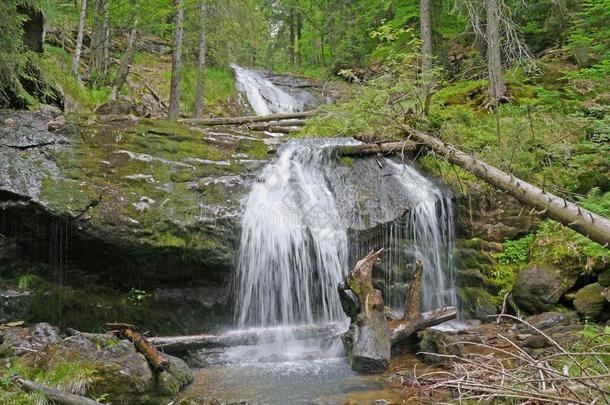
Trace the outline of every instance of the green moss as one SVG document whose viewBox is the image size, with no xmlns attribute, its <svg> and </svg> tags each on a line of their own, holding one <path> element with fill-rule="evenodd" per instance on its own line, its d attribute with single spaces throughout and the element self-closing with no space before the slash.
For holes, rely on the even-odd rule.
<svg viewBox="0 0 610 405">
<path fill-rule="evenodd" d="M 239 141 L 238 148 L 239 152 L 247 154 L 251 157 L 259 159 L 264 159 L 268 157 L 268 148 L 266 144 L 261 140 L 243 139 Z"/>
<path fill-rule="evenodd" d="M 41 195 L 43 200 L 49 202 L 49 210 L 59 215 L 72 214 L 78 214 L 86 210 L 88 206 L 95 203 L 100 197 L 100 193 L 88 184 L 83 184 L 71 179 L 57 178 L 46 177 L 42 182 Z"/>
<path fill-rule="evenodd" d="M 339 160 L 339 164 L 342 166 L 348 167 L 352 167 L 354 163 L 354 159 L 348 156 L 342 156 Z"/>
</svg>

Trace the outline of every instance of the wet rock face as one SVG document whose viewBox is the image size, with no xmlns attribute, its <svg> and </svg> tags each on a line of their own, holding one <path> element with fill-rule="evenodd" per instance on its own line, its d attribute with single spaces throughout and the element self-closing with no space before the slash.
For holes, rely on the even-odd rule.
<svg viewBox="0 0 610 405">
<path fill-rule="evenodd" d="M 513 290 L 513 298 L 515 303 L 520 309 L 529 314 L 536 314 L 550 310 L 553 306 L 557 304 L 564 293 L 572 287 L 577 279 L 564 274 L 561 270 L 545 264 L 540 265 L 534 264 L 519 271 L 516 278 Z"/>
<path fill-rule="evenodd" d="M 484 192 L 478 185 L 470 184 L 470 195 L 458 197 L 457 202 L 459 206 L 457 224 L 459 237 L 470 238 L 479 238 L 492 242 L 502 242 L 528 233 L 533 230 L 539 220 L 534 216 L 529 214 L 530 210 L 525 208 L 516 199 L 502 192 Z"/>
<path fill-rule="evenodd" d="M 46 251 L 54 241 L 64 237 L 70 260 L 81 268 L 103 273 L 123 281 L 134 279 L 154 287 L 160 283 L 201 282 L 207 286 L 211 280 L 220 287 L 232 265 L 238 232 L 239 204 L 258 168 L 267 161 L 269 146 L 262 133 L 252 135 L 214 129 L 203 131 L 164 121 L 139 120 L 68 123 L 49 130 L 48 124 L 57 118 L 54 111 L 32 112 L 0 112 L 0 177 L 0 215 L 3 219 L 0 234 L 19 237 L 22 251 Z"/>
</svg>

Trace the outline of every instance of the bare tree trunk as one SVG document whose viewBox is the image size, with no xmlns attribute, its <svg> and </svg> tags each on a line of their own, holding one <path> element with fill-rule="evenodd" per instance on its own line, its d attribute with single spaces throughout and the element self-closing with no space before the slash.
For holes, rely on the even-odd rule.
<svg viewBox="0 0 610 405">
<path fill-rule="evenodd" d="M 174 34 L 173 54 L 172 63 L 172 68 L 170 88 L 169 120 L 175 120 L 179 117 L 180 101 L 180 73 L 182 58 L 183 27 L 184 17 L 184 10 L 182 0 L 175 0 L 175 4 L 177 8 L 176 12 Z"/>
<path fill-rule="evenodd" d="M 92 76 L 103 76 L 107 74 L 108 42 L 109 7 L 108 0 L 97 0 L 95 11 L 93 33 L 92 35 L 90 57 L 90 67 Z"/>
<path fill-rule="evenodd" d="M 83 40 L 85 23 L 86 19 L 87 4 L 87 0 L 81 0 L 81 6 L 79 22 L 79 26 L 77 36 L 76 45 L 73 59 L 72 68 L 72 74 L 80 81 L 80 72 L 79 68 L 82 49 L 82 44 Z"/>
<path fill-rule="evenodd" d="M 289 40 L 290 42 L 288 50 L 289 52 L 289 62 L 293 67 L 295 63 L 295 25 L 294 6 L 294 2 L 291 2 L 291 6 L 289 13 Z"/>
<path fill-rule="evenodd" d="M 425 76 L 432 68 L 432 40 L 431 17 L 430 0 L 420 0 L 420 20 L 421 42 L 422 74 Z"/>
<path fill-rule="evenodd" d="M 135 46 L 138 35 L 138 21 L 136 7 L 136 0 L 130 0 L 131 12 L 131 27 L 128 39 L 128 44 L 123 58 L 117 72 L 112 90 L 111 99 L 114 100 L 118 97 L 119 92 L 126 81 L 132 65 L 135 52 Z"/>
<path fill-rule="evenodd" d="M 506 98 L 506 88 L 502 73 L 501 53 L 500 46 L 500 33 L 499 29 L 500 23 L 500 11 L 499 7 L 502 0 L 485 0 L 486 4 L 486 11 L 487 21 L 486 25 L 487 53 L 489 83 L 489 87 L 488 91 L 493 103 L 497 105 L 497 102 Z"/>
<path fill-rule="evenodd" d="M 205 95 L 205 79 L 206 57 L 206 35 L 205 31 L 206 13 L 206 4 L 205 0 L 200 0 L 199 15 L 200 22 L 198 66 L 198 74 L 197 91 L 195 103 L 194 114 L 194 118 L 201 118 L 203 115 Z"/>
<path fill-rule="evenodd" d="M 105 75 L 108 73 L 109 63 L 109 57 L 110 35 L 110 29 L 109 6 L 109 0 L 104 0 L 103 21 L 103 30 L 102 53 L 102 61 L 101 66 L 103 74 Z"/>
<path fill-rule="evenodd" d="M 301 49 L 302 25 L 303 23 L 302 20 L 302 16 L 301 11 L 297 12 L 296 33 L 296 63 L 299 68 L 301 65 L 302 54 Z"/>
<path fill-rule="evenodd" d="M 423 86 L 424 96 L 423 94 L 424 104 L 423 108 L 425 116 L 428 114 L 431 98 L 431 93 L 433 85 L 432 80 L 432 69 L 433 65 L 432 46 L 431 8 L 430 5 L 430 0 L 420 0 L 420 27 L 422 44 L 421 45 L 421 75 L 423 82 Z"/>
</svg>

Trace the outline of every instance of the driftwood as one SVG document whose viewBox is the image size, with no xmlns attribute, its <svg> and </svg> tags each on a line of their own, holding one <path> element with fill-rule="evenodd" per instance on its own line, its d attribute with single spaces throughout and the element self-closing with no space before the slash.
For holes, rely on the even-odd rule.
<svg viewBox="0 0 610 405">
<path fill-rule="evenodd" d="M 126 324 L 106 324 L 110 327 L 119 329 L 113 333 L 119 337 L 128 339 L 132 342 L 139 352 L 143 354 L 155 371 L 165 371 L 169 369 L 170 364 L 168 359 L 158 351 L 156 347 L 147 340 L 143 335 L 136 331 L 132 325 Z"/>
<path fill-rule="evenodd" d="M 292 119 L 300 119 L 310 117 L 316 115 L 317 111 L 309 111 L 305 112 L 299 112 L 275 114 L 260 116 L 231 117 L 221 118 L 190 118 L 178 120 L 182 123 L 207 126 L 228 125 L 239 125 L 260 122 L 278 121 Z"/>
<path fill-rule="evenodd" d="M 406 129 L 412 139 L 433 151 L 444 157 L 450 162 L 459 166 L 501 190 L 511 195 L 521 202 L 538 210 L 540 214 L 557 221 L 596 242 L 607 247 L 610 243 L 610 219 L 604 217 L 587 210 L 576 204 L 554 195 L 542 189 L 471 156 L 440 140 L 430 135 L 410 129 Z"/>
<path fill-rule="evenodd" d="M 35 393 L 40 393 L 53 402 L 60 405 L 102 405 L 101 403 L 86 397 L 69 393 L 24 379 L 20 377 L 17 377 L 13 379 L 19 387 L 26 392 Z"/>
<path fill-rule="evenodd" d="M 350 328 L 342 337 L 352 367 L 355 371 L 368 373 L 385 371 L 389 366 L 391 347 L 402 344 L 418 331 L 455 318 L 457 314 L 456 309 L 452 307 L 445 307 L 421 314 L 421 290 L 423 274 L 423 265 L 421 261 L 416 262 L 415 271 L 407 292 L 407 300 L 403 317 L 398 320 L 386 321 L 384 314 L 384 305 L 382 296 L 380 291 L 375 289 L 372 284 L 372 270 L 374 263 L 378 260 L 383 249 L 372 251 L 364 258 L 359 261 L 343 283 L 339 284 L 338 288 L 343 310 L 351 319 Z M 353 299 L 348 290 L 356 296 L 357 301 Z"/>
<path fill-rule="evenodd" d="M 277 335 L 277 330 L 272 329 L 233 331 L 220 335 L 213 335 L 207 334 L 180 336 L 150 338 L 150 342 L 162 351 L 172 354 L 181 354 L 193 350 L 198 350 L 206 348 L 213 348 L 252 345 L 273 342 Z M 318 336 L 331 336 L 338 331 L 338 325 L 334 324 L 328 324 L 324 325 L 310 325 L 298 326 L 285 331 L 295 339 L 302 340 Z"/>
<path fill-rule="evenodd" d="M 246 124 L 247 128 L 252 130 L 256 130 L 259 128 L 264 128 L 270 126 L 268 125 L 287 127 L 298 127 L 306 125 L 306 120 L 302 119 L 292 119 L 290 120 L 284 120 L 271 123 L 264 123 Z"/>
<path fill-rule="evenodd" d="M 277 133 L 288 134 L 298 132 L 300 131 L 300 129 L 287 126 L 267 125 L 260 125 L 249 127 L 250 130 L 255 131 L 265 131 L 273 133 Z"/>
</svg>

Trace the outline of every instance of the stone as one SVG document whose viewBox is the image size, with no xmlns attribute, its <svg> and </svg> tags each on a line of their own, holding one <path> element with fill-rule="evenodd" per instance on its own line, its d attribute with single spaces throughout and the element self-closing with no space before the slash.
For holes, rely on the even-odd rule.
<svg viewBox="0 0 610 405">
<path fill-rule="evenodd" d="M 543 330 L 559 325 L 567 325 L 574 324 L 579 322 L 578 314 L 574 311 L 569 311 L 567 312 L 546 312 L 528 317 L 526 320 L 529 324 L 538 329 Z M 519 329 L 529 329 L 529 325 L 521 324 Z"/>
<path fill-rule="evenodd" d="M 494 321 L 491 316 L 497 314 L 498 299 L 491 295 L 489 292 L 482 288 L 476 287 L 470 287 L 458 287 L 459 307 L 464 317 L 468 319 L 477 319 L 486 322 Z"/>
<path fill-rule="evenodd" d="M 608 311 L 608 302 L 604 294 L 608 291 L 599 283 L 593 283 L 582 288 L 577 292 L 573 302 L 574 306 L 579 313 L 593 321 L 604 321 L 610 318 L 610 311 Z"/>
<path fill-rule="evenodd" d="M 518 272 L 513 288 L 512 296 L 515 304 L 524 312 L 528 314 L 538 314 L 552 309 L 559 301 L 563 294 L 571 288 L 576 283 L 576 278 L 563 274 L 561 270 L 546 264 L 531 264 Z"/>
<path fill-rule="evenodd" d="M 27 353 L 37 352 L 43 350 L 48 346 L 61 340 L 58 328 L 54 327 L 47 323 L 39 323 L 29 327 L 9 327 L 0 331 L 3 337 L 3 346 L 12 350 L 15 355 L 23 355 Z"/>
<path fill-rule="evenodd" d="M 194 380 L 192 372 L 183 360 L 170 356 L 166 356 L 170 361 L 170 370 L 159 373 L 153 371 L 144 356 L 138 352 L 131 341 L 102 336 L 91 339 L 82 335 L 77 335 L 48 346 L 42 356 L 42 368 L 51 368 L 57 361 L 66 361 L 81 364 L 85 368 L 93 371 L 91 379 L 87 389 L 87 394 L 92 397 L 105 396 L 105 402 L 120 404 L 149 404 L 154 405 L 167 403 L 177 396 L 181 389 Z"/>
<path fill-rule="evenodd" d="M 437 354 L 447 356 L 453 355 L 458 356 L 462 356 L 464 352 L 464 344 L 457 344 L 458 340 L 454 334 L 429 328 L 418 333 L 419 341 L 419 352 L 423 352 L 426 354 L 422 354 L 423 359 L 426 363 L 434 365 L 441 364 L 451 360 L 445 357 L 434 355 Z"/>
<path fill-rule="evenodd" d="M 610 287 L 610 267 L 608 267 L 598 275 L 598 281 L 600 285 L 606 287 Z"/>
</svg>

